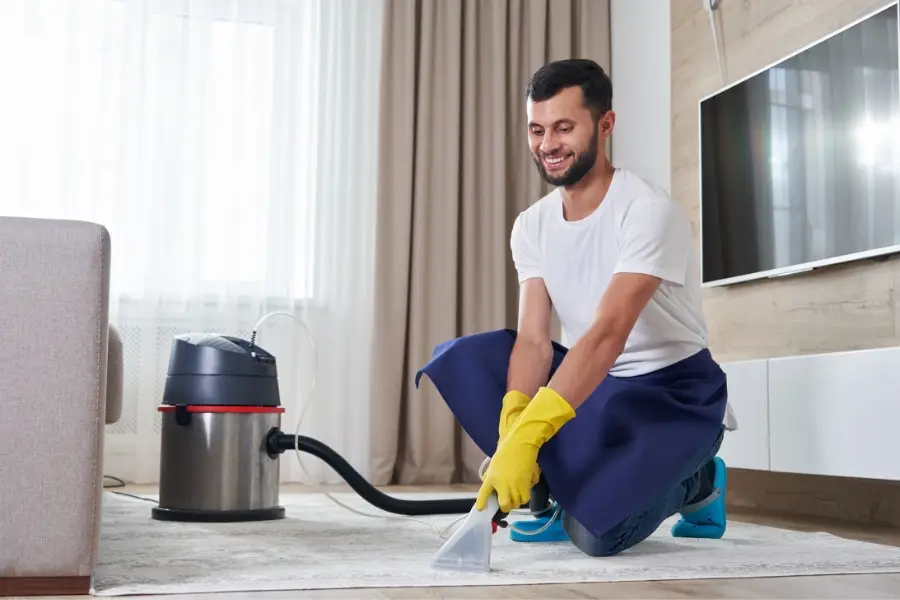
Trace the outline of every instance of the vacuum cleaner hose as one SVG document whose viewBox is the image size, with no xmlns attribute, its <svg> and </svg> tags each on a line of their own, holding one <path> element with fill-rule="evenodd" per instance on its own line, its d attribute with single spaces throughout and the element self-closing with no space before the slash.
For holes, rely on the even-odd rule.
<svg viewBox="0 0 900 600">
<path fill-rule="evenodd" d="M 390 513 L 412 516 L 447 514 L 467 514 L 474 506 L 475 498 L 420 500 L 399 499 L 383 493 L 372 485 L 341 456 L 325 444 L 313 438 L 300 435 L 286 434 L 277 429 L 272 429 L 267 439 L 267 451 L 272 456 L 296 449 L 320 458 L 340 475 L 356 493 L 373 506 Z"/>
</svg>

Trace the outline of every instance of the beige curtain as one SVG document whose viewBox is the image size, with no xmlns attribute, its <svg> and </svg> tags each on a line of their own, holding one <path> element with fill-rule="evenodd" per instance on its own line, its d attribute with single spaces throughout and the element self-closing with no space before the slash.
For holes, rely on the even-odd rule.
<svg viewBox="0 0 900 600">
<path fill-rule="evenodd" d="M 414 385 L 414 373 L 427 362 L 436 343 L 462 335 L 515 325 L 517 285 L 509 250 L 509 235 L 514 216 L 549 190 L 538 177 L 527 147 L 524 88 L 531 73 L 549 60 L 588 56 L 609 70 L 610 45 L 608 0 L 388 0 L 385 51 L 381 87 L 382 111 L 380 121 L 380 178 L 376 251 L 376 354 L 371 416 L 372 483 L 430 484 L 474 481 L 483 455 L 460 428 L 426 377 L 418 390 Z"/>
</svg>

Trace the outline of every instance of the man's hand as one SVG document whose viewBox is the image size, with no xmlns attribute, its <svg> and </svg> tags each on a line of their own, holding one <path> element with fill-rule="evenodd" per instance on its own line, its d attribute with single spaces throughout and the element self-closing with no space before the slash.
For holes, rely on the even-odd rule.
<svg viewBox="0 0 900 600">
<path fill-rule="evenodd" d="M 507 438 L 498 447 L 491 459 L 476 501 L 476 510 L 483 510 L 491 493 L 496 492 L 501 511 L 508 513 L 524 504 L 529 499 L 531 487 L 536 483 L 535 475 L 539 473 L 536 469 L 536 462 L 539 448 L 533 444 L 516 439 Z"/>
<path fill-rule="evenodd" d="M 517 422 L 522 412 L 530 401 L 529 397 L 517 391 L 510 391 L 504 397 L 499 423 L 498 432 L 499 436 L 497 446 L 499 447 L 507 436 L 509 432 Z M 535 485 L 539 480 L 541 473 L 539 466 L 535 463 L 532 478 Z"/>
<path fill-rule="evenodd" d="M 508 435 L 500 444 L 490 461 L 475 505 L 478 510 L 483 510 L 491 493 L 496 491 L 501 510 L 507 512 L 520 506 L 529 500 L 531 487 L 538 481 L 537 457 L 540 447 L 548 440 L 567 422 L 576 415 L 567 402 L 552 390 L 542 387 L 523 411 Z"/>
<path fill-rule="evenodd" d="M 523 393 L 515 390 L 511 390 L 503 397 L 501 412 L 498 427 L 498 445 L 502 442 L 530 400 L 530 397 Z"/>
<path fill-rule="evenodd" d="M 604 380 L 615 361 L 623 351 L 626 342 L 638 318 L 660 285 L 660 278 L 644 274 L 623 272 L 614 275 L 598 307 L 593 324 L 586 334 L 577 342 L 567 354 L 548 385 L 567 401 L 576 410 Z"/>
</svg>

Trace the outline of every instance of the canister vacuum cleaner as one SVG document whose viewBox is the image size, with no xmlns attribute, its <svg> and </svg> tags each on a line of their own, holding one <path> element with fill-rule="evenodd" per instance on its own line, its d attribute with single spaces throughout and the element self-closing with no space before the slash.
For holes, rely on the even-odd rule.
<svg viewBox="0 0 900 600">
<path fill-rule="evenodd" d="M 414 500 L 397 498 L 379 491 L 335 451 L 316 439 L 298 434 L 284 433 L 281 422 L 284 411 L 280 399 L 276 357 L 255 343 L 256 332 L 266 315 L 257 325 L 250 340 L 226 335 L 195 333 L 176 335 L 173 340 L 163 398 L 159 408 L 162 420 L 159 495 L 158 505 L 152 509 L 152 519 L 169 521 L 222 522 L 270 520 L 284 518 L 285 510 L 279 503 L 279 456 L 286 451 L 304 452 L 321 459 L 339 474 L 368 503 L 389 513 L 408 516 L 469 513 L 474 505 L 475 498 Z M 505 515 L 499 513 L 492 518 L 502 527 Z M 532 505 L 542 500 L 532 497 Z"/>
</svg>

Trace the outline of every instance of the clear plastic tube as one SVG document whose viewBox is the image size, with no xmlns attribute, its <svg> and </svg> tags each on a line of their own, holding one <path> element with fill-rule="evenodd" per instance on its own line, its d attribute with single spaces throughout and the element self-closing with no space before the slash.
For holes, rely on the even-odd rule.
<svg viewBox="0 0 900 600">
<path fill-rule="evenodd" d="M 529 515 L 533 517 L 540 516 L 553 509 L 553 513 L 546 523 L 538 529 L 531 531 L 524 531 L 515 527 L 515 523 L 510 523 L 509 527 L 521 535 L 537 535 L 545 531 L 558 519 L 561 512 L 560 506 L 554 502 L 554 507 L 535 512 L 530 509 L 515 509 L 509 514 Z M 490 457 L 486 457 L 479 468 L 479 479 L 483 480 L 484 474 L 490 462 Z"/>
</svg>

